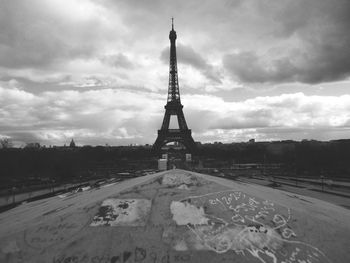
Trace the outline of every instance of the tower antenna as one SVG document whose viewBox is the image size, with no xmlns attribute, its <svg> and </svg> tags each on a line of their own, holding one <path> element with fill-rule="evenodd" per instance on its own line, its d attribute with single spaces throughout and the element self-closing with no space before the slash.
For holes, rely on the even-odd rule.
<svg viewBox="0 0 350 263">
<path fill-rule="evenodd" d="M 174 30 L 174 22 L 173 24 L 174 20 L 174 17 L 170 18 L 172 19 L 172 30 Z"/>
</svg>

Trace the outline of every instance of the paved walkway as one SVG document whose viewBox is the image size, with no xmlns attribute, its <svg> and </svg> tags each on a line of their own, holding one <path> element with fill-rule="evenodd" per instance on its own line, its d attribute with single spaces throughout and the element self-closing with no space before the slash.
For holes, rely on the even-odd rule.
<svg viewBox="0 0 350 263">
<path fill-rule="evenodd" d="M 54 197 L 24 204 L 0 214 L 0 262 L 92 262 L 107 263 L 126 262 L 248 262 L 348 262 L 350 257 L 349 245 L 350 235 L 350 210 L 316 199 L 256 185 L 236 182 L 181 170 L 172 170 L 160 173 L 137 178 L 100 188 L 78 193 L 68 196 Z"/>
<path fill-rule="evenodd" d="M 350 193 L 343 192 L 326 189 L 325 191 L 322 191 L 321 187 L 316 187 L 312 185 L 305 185 L 299 184 L 297 185 L 289 183 L 287 184 L 279 180 L 274 181 L 280 185 L 273 188 L 285 191 L 315 198 L 341 206 L 345 207 L 350 209 Z M 265 186 L 273 187 L 271 186 L 273 182 L 267 178 L 260 179 L 254 178 L 244 178 L 242 177 L 237 180 L 245 183 L 254 184 Z"/>
</svg>

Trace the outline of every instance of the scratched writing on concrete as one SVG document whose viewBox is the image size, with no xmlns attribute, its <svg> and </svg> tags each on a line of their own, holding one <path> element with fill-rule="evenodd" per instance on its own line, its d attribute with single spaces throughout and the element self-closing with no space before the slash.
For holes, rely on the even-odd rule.
<svg viewBox="0 0 350 263">
<path fill-rule="evenodd" d="M 290 209 L 280 206 L 277 207 L 271 200 L 259 200 L 255 197 L 249 196 L 239 191 L 230 191 L 228 192 L 220 192 L 208 197 L 208 203 L 212 206 L 220 206 L 224 210 L 230 211 L 232 214 L 231 219 L 232 223 L 242 225 L 253 224 L 263 225 L 271 221 L 275 224 L 271 227 L 274 229 L 281 229 L 283 237 L 287 239 L 292 237 L 296 237 L 296 233 L 290 228 L 286 226 L 290 220 Z"/>
<path fill-rule="evenodd" d="M 203 249 L 215 251 L 217 253 L 225 253 L 231 249 L 238 254 L 243 255 L 247 252 L 254 257 L 262 262 L 270 261 L 277 262 L 297 262 L 329 262 L 328 258 L 317 248 L 309 244 L 296 240 L 297 236 L 291 225 L 291 213 L 290 209 L 276 204 L 269 200 L 264 200 L 251 196 L 239 191 L 224 191 L 197 196 L 191 196 L 179 201 L 173 201 L 171 205 L 171 210 L 174 219 L 178 225 L 187 225 L 188 229 L 192 232 L 192 236 L 186 233 L 180 237 L 176 230 L 171 233 L 172 237 L 167 232 L 167 238 L 172 241 L 173 248 L 176 250 Z M 182 211 L 177 210 L 178 207 L 183 207 Z M 195 238 L 199 242 L 194 242 Z"/>
<path fill-rule="evenodd" d="M 56 243 L 64 241 L 68 239 L 72 236 L 79 232 L 82 228 L 86 226 L 87 222 L 87 217 L 84 213 L 80 214 L 79 213 L 73 217 L 75 218 L 66 218 L 60 217 L 56 219 L 49 224 L 42 224 L 36 227 L 28 229 L 24 234 L 24 239 L 27 244 L 32 247 L 40 249 L 47 247 Z"/>
<path fill-rule="evenodd" d="M 147 249 L 139 247 L 136 247 L 132 250 L 128 250 L 118 253 L 111 255 L 101 254 L 103 255 L 90 255 L 87 253 L 79 253 L 68 255 L 64 254 L 53 258 L 52 263 L 114 263 L 121 263 L 134 262 L 139 263 L 144 262 L 161 263 L 184 262 L 190 262 L 191 255 L 187 253 L 175 253 L 161 252 Z"/>
</svg>

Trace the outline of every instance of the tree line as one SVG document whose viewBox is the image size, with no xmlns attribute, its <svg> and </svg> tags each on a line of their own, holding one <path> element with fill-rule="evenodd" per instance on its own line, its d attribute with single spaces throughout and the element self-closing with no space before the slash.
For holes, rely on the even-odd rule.
<svg viewBox="0 0 350 263">
<path fill-rule="evenodd" d="M 147 169 L 157 169 L 157 160 L 160 156 L 152 151 L 151 146 L 125 146 L 113 147 L 107 146 L 61 147 L 45 148 L 39 147 L 17 148 L 5 147 L 0 148 L 0 185 L 5 188 L 17 183 L 23 184 L 40 183 L 47 181 L 64 182 L 97 176 L 105 176 L 112 172 L 114 173 Z M 236 163 L 280 163 L 297 174 L 305 174 L 318 176 L 323 175 L 330 177 L 335 176 L 350 177 L 350 140 L 329 141 L 331 142 L 309 141 L 296 142 L 292 141 L 270 142 L 237 143 L 227 144 L 218 143 L 212 144 L 199 144 L 197 152 L 193 156 L 194 162 L 201 160 L 205 163 L 208 159 L 223 163 L 226 167 Z"/>
</svg>

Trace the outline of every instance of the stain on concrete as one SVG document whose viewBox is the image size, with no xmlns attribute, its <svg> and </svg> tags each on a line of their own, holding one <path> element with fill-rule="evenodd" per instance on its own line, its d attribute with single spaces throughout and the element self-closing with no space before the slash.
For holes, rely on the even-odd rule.
<svg viewBox="0 0 350 263">
<path fill-rule="evenodd" d="M 49 211 L 45 213 L 43 213 L 43 216 L 49 215 L 54 213 L 65 209 L 71 206 L 73 206 L 73 204 L 69 204 L 69 205 L 62 207 L 52 210 Z"/>
<path fill-rule="evenodd" d="M 90 226 L 141 226 L 145 225 L 151 208 L 151 201 L 146 199 L 107 199 L 103 201 L 103 202 L 97 214 L 94 216 Z"/>
<path fill-rule="evenodd" d="M 196 177 L 190 174 L 184 173 L 173 172 L 171 173 L 165 174 L 162 179 L 162 180 L 161 184 L 170 187 L 176 187 L 180 189 L 184 189 L 187 190 L 191 187 L 200 185 Z"/>
<path fill-rule="evenodd" d="M 286 196 L 287 196 L 298 199 L 304 202 L 311 203 L 313 202 L 310 201 L 305 199 L 298 195 L 294 195 L 286 194 Z"/>
</svg>

